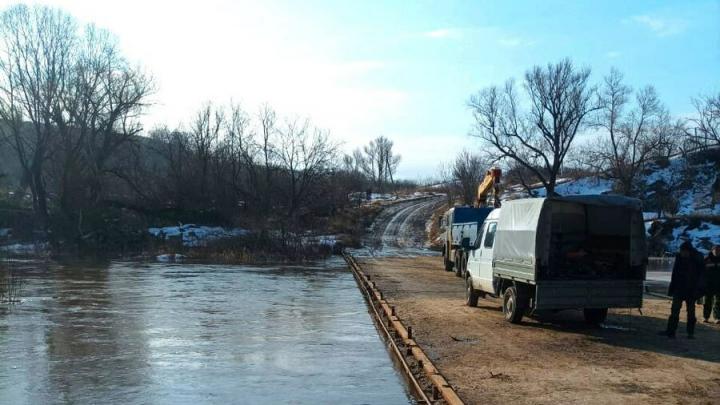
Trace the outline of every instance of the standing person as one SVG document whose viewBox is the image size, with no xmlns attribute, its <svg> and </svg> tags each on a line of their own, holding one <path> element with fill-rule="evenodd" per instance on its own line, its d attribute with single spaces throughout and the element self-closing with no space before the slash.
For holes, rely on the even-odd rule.
<svg viewBox="0 0 720 405">
<path fill-rule="evenodd" d="M 713 314 L 715 319 L 715 323 L 720 324 L 720 245 L 714 245 L 705 260 L 705 273 L 706 287 L 703 312 L 704 322 L 709 322 L 710 315 Z"/>
<path fill-rule="evenodd" d="M 674 339 L 679 320 L 679 315 L 684 301 L 687 312 L 687 334 L 689 339 L 693 339 L 696 321 L 695 310 L 695 302 L 702 296 L 704 264 L 702 254 L 697 251 L 692 245 L 690 241 L 684 241 L 680 247 L 680 250 L 675 259 L 668 293 L 672 298 L 671 313 L 668 322 L 666 330 L 659 333 Z"/>
</svg>

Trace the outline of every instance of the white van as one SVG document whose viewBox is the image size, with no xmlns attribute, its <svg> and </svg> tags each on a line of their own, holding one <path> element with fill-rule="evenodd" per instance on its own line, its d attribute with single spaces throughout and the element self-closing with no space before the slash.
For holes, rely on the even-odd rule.
<svg viewBox="0 0 720 405">
<path fill-rule="evenodd" d="M 484 221 L 475 245 L 469 252 L 467 265 L 466 288 L 467 305 L 476 306 L 479 298 L 489 295 L 503 298 L 503 309 L 506 320 L 518 324 L 525 313 L 537 310 L 583 309 L 588 323 L 600 323 L 605 320 L 608 308 L 638 308 L 642 306 L 643 288 L 647 262 L 647 252 L 640 200 L 620 196 L 586 195 L 576 196 L 512 200 L 505 203 L 501 209 L 493 210 Z"/>
</svg>

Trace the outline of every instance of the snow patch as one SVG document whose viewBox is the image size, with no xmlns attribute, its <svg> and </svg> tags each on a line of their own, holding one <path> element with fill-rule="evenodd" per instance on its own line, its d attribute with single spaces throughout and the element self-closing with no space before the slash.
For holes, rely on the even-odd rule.
<svg viewBox="0 0 720 405">
<path fill-rule="evenodd" d="M 336 235 L 318 235 L 316 236 L 302 237 L 302 243 L 307 244 L 316 244 L 322 246 L 334 247 L 338 243 Z"/>
<path fill-rule="evenodd" d="M 383 193 L 385 194 L 375 193 L 371 193 L 370 197 L 370 201 L 383 201 L 396 200 L 398 197 L 392 194 Z"/>
<path fill-rule="evenodd" d="M 0 246 L 0 251 L 11 254 L 24 255 L 28 255 L 42 253 L 46 253 L 49 249 L 49 244 L 45 242 L 39 242 L 37 243 L 19 243 L 8 245 Z"/>
<path fill-rule="evenodd" d="M 643 212 L 643 220 L 646 221 L 651 221 L 659 218 L 658 213 L 656 212 Z"/>
<path fill-rule="evenodd" d="M 184 255 L 175 253 L 176 254 L 164 254 L 156 256 L 156 260 L 159 262 L 167 263 L 172 262 L 180 262 L 184 260 L 185 256 Z"/>
<path fill-rule="evenodd" d="M 148 232 L 155 237 L 165 240 L 173 238 L 177 238 L 181 239 L 184 246 L 190 247 L 205 246 L 210 241 L 247 235 L 250 233 L 247 229 L 237 228 L 228 229 L 221 227 L 199 226 L 192 224 L 178 226 L 155 228 L 149 228 Z"/>
<path fill-rule="evenodd" d="M 592 177 L 584 177 L 573 180 L 560 179 L 564 181 L 560 184 L 556 185 L 555 191 L 561 195 L 576 195 L 599 194 L 606 194 L 612 190 L 613 182 L 609 180 Z M 540 197 L 545 197 L 547 194 L 545 187 L 541 187 L 535 190 Z"/>
</svg>

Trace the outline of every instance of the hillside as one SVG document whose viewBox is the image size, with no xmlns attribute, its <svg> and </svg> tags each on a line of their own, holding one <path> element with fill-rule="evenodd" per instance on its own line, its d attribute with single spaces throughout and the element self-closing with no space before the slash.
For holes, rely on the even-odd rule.
<svg viewBox="0 0 720 405">
<path fill-rule="evenodd" d="M 651 255 L 671 254 L 677 251 L 682 240 L 689 239 L 701 251 L 706 252 L 715 244 L 720 244 L 720 149 L 711 149 L 686 156 L 679 155 L 664 162 L 656 162 L 650 165 L 640 178 L 638 186 L 643 204 L 650 245 Z M 561 179 L 556 191 L 562 195 L 589 194 L 601 194 L 612 193 L 613 181 L 591 176 L 572 179 Z M 516 186 L 508 188 L 507 198 L 513 198 L 528 195 Z M 538 196 L 545 196 L 546 192 L 542 186 L 534 190 Z"/>
</svg>

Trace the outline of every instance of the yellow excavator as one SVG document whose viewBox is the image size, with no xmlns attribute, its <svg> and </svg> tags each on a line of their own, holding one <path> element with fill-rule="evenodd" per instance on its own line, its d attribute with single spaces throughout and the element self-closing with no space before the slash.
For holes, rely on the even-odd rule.
<svg viewBox="0 0 720 405">
<path fill-rule="evenodd" d="M 479 184 L 475 204 L 475 208 L 482 208 L 489 207 L 488 198 L 492 192 L 493 200 L 492 207 L 496 208 L 500 208 L 501 204 L 500 199 L 500 181 L 502 172 L 500 168 L 496 167 L 491 167 L 487 172 L 482 182 Z"/>
</svg>

